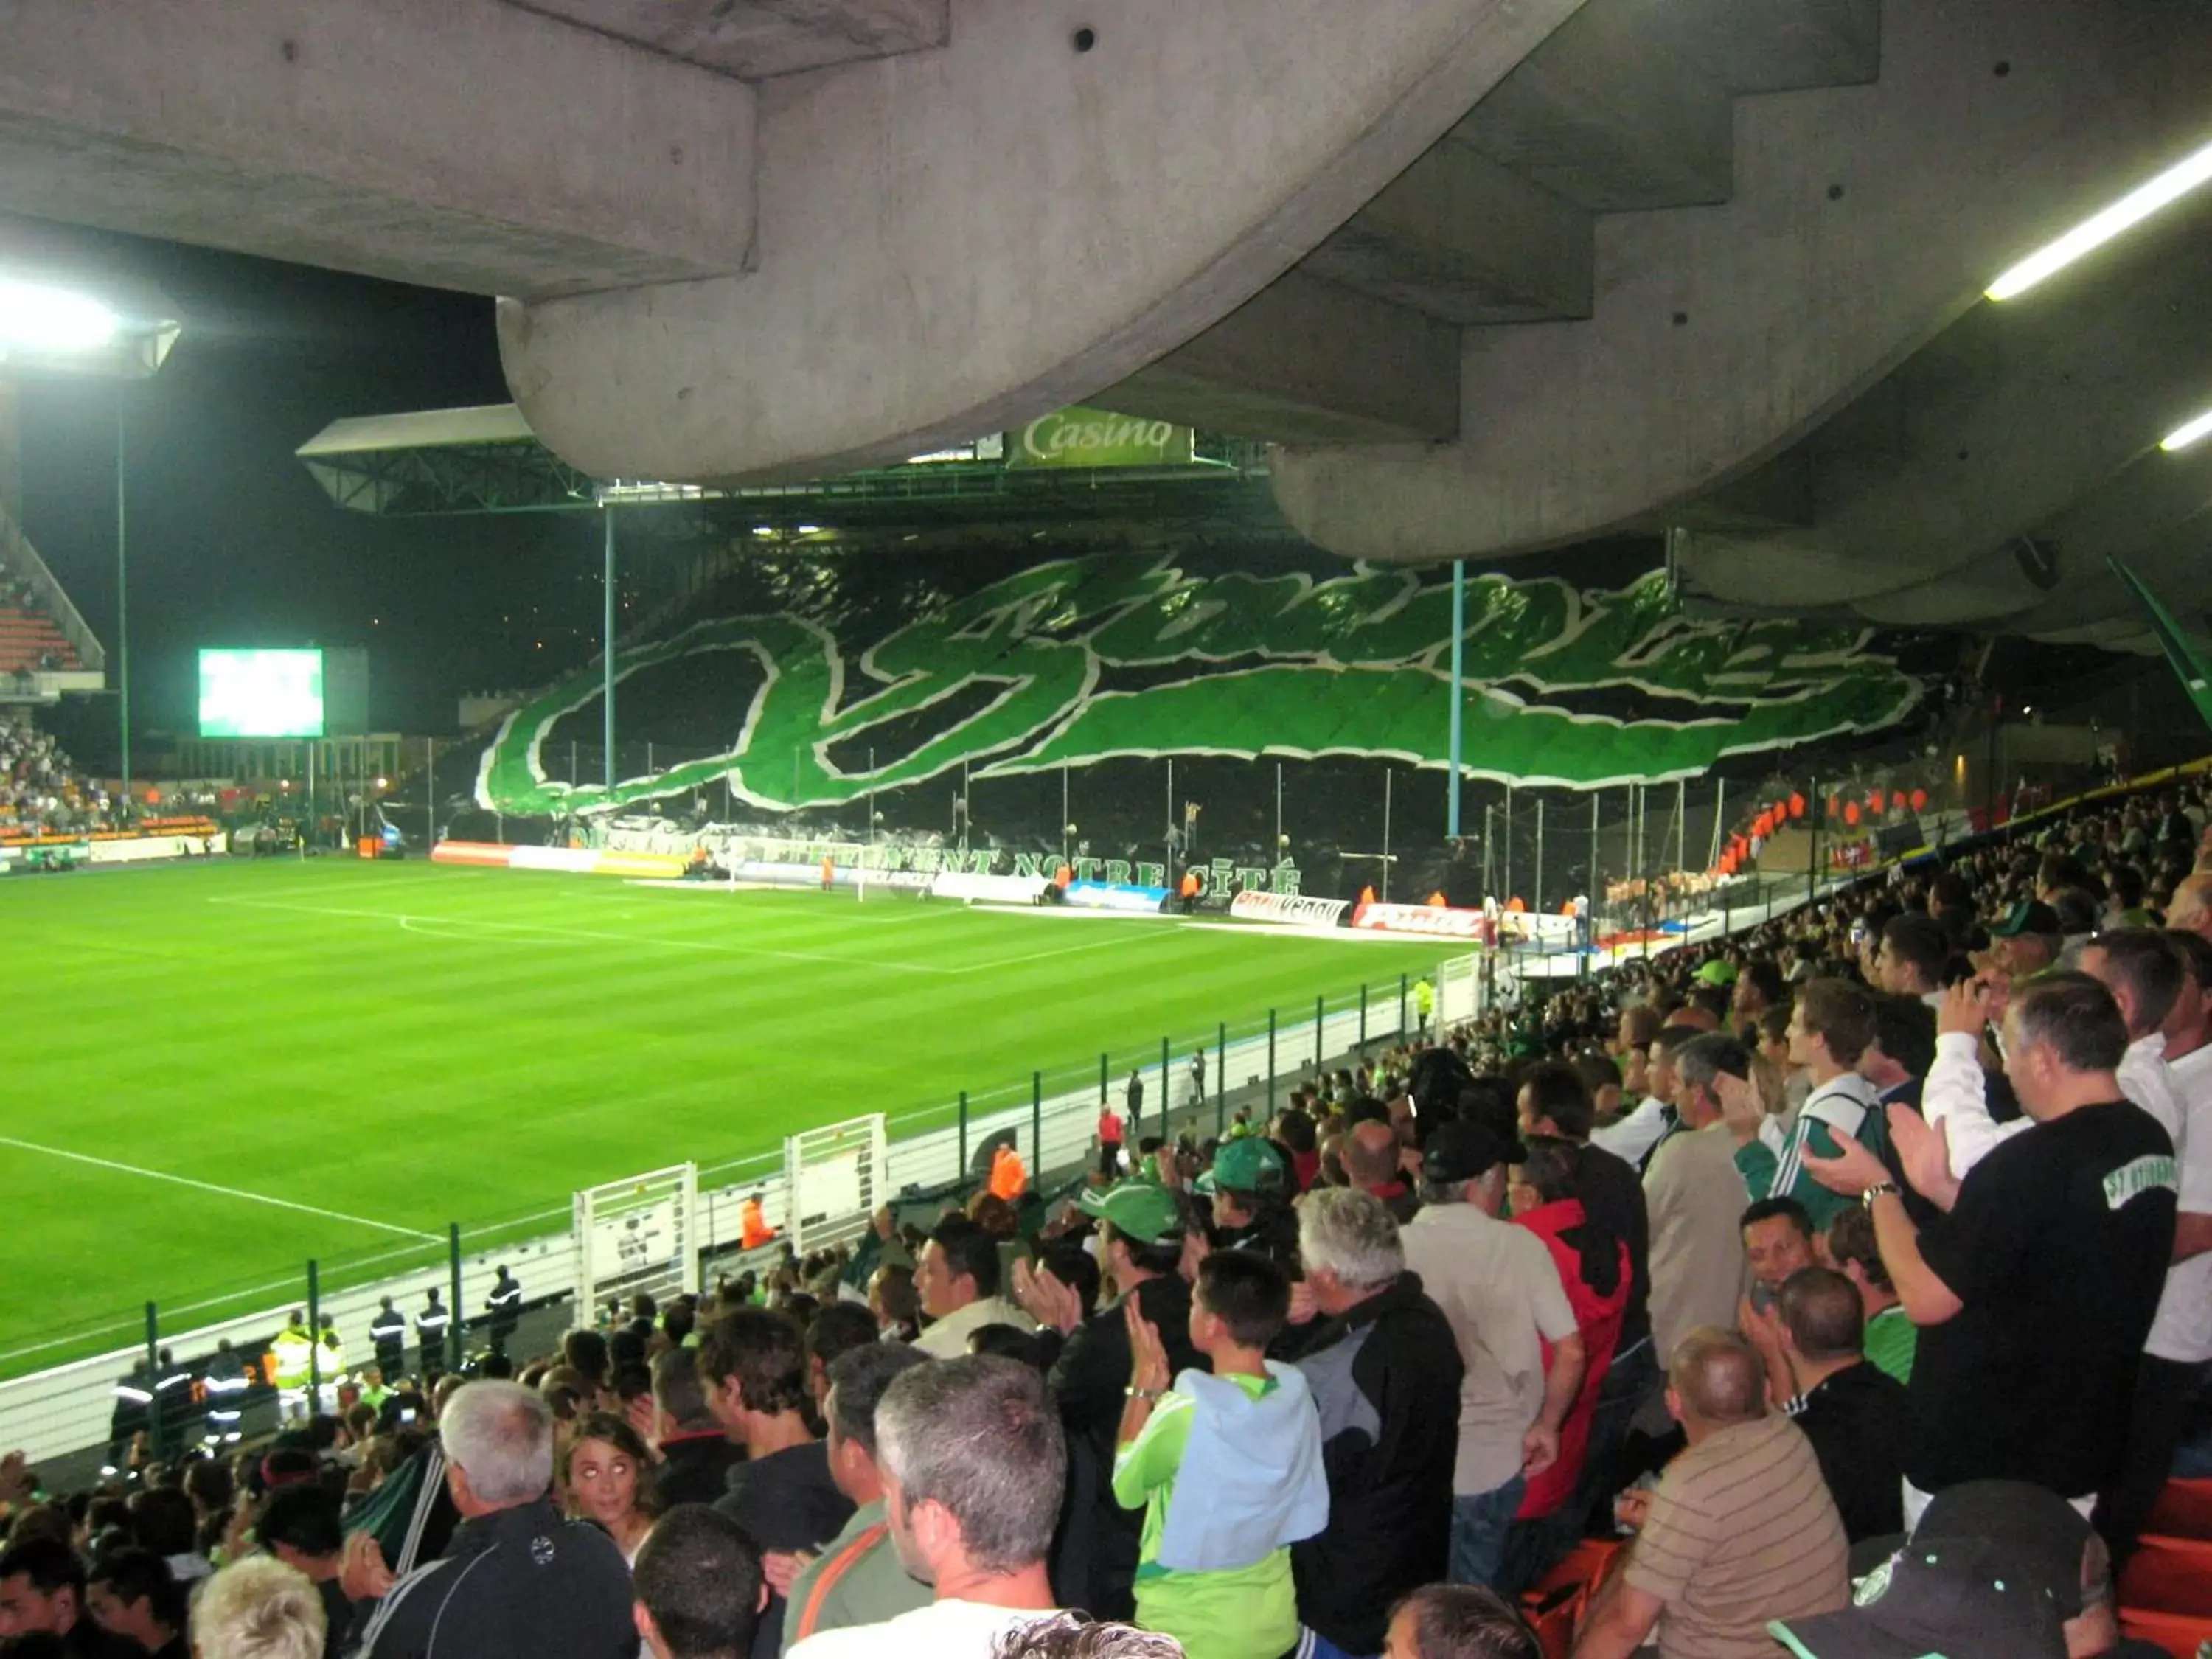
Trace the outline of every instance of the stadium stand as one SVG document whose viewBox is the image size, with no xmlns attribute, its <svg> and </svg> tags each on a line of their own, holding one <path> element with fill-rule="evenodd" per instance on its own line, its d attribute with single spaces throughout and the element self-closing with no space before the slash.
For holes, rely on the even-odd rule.
<svg viewBox="0 0 2212 1659">
<path fill-rule="evenodd" d="M 931 1229 L 884 1221 L 851 1251 L 779 1254 L 696 1300 L 612 1304 L 565 1334 L 539 1314 L 441 1379 L 397 1334 L 341 1385 L 339 1407 L 241 1449 L 198 1449 L 206 1397 L 165 1407 L 166 1360 L 118 1384 L 118 1476 L 95 1490 L 46 1494 L 19 1460 L 0 1467 L 10 1509 L 0 1606 L 40 1601 L 61 1631 L 76 1574 L 112 1583 L 133 1544 L 176 1580 L 264 1548 L 324 1580 L 328 1616 L 368 1633 L 362 1652 L 399 1652 L 418 1582 L 405 1569 L 477 1559 L 515 1508 L 532 1515 L 565 1595 L 604 1595 L 599 1566 L 541 1499 L 607 1533 L 647 1583 L 659 1497 L 703 1497 L 768 1540 L 773 1619 L 815 1659 L 891 1650 L 908 1620 L 968 1617 L 896 1571 L 879 1508 L 887 1474 L 961 1512 L 977 1493 L 1042 1492 L 988 1566 L 965 1565 L 1001 1631 L 1025 1609 L 1077 1605 L 1176 1638 L 1186 1653 L 1270 1658 L 1308 1634 L 1342 1653 L 1568 1655 L 1735 1653 L 1854 1651 L 1838 1635 L 1909 1598 L 1922 1644 L 2022 1654 L 2182 1652 L 2200 1637 L 2201 1490 L 2212 1339 L 2212 841 L 2201 776 L 2087 801 L 2015 823 L 1730 938 L 1627 964 L 1301 1085 L 1273 1123 L 1151 1147 L 1140 1173 L 1055 1210 L 981 1194 Z M 459 1520 L 438 1494 L 447 1462 L 489 1482 L 488 1413 L 552 1446 L 517 1488 Z M 1827 1224 L 1773 1276 L 1743 1235 L 1811 1210 Z M 20 725 L 0 726 L 10 768 L 63 765 Z M 988 1636 L 938 1640 L 985 1659 Z"/>
<path fill-rule="evenodd" d="M 40 604 L 35 586 L 27 577 L 0 560 L 0 675 L 11 675 L 34 671 L 58 672 L 81 667 L 76 648 L 68 641 L 58 622 Z"/>
<path fill-rule="evenodd" d="M 40 731 L 26 714 L 0 710 L 0 841 L 28 841 L 52 835 L 80 833 L 106 827 L 111 804 L 104 789 L 80 775 L 51 735 Z"/>
</svg>

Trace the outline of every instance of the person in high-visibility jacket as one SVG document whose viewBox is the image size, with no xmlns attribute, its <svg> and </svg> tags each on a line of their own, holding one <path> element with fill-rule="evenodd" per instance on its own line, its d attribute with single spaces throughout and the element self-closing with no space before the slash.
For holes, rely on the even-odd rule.
<svg viewBox="0 0 2212 1659">
<path fill-rule="evenodd" d="M 775 1239 L 778 1231 L 766 1221 L 763 1193 L 757 1190 L 747 1198 L 741 1208 L 741 1249 L 750 1250 L 763 1248 Z"/>
<path fill-rule="evenodd" d="M 1026 1191 L 1028 1178 L 1025 1164 L 1012 1145 L 1007 1144 L 999 1147 L 994 1155 L 988 1188 L 991 1194 L 1010 1203 L 1018 1201 Z"/>
<path fill-rule="evenodd" d="M 313 1341 L 303 1312 L 295 1309 L 271 1344 L 268 1358 L 269 1373 L 278 1391 L 281 1418 L 289 1421 L 306 1416 L 308 1389 L 313 1361 Z"/>
<path fill-rule="evenodd" d="M 1417 1029 L 1425 1032 L 1434 1011 L 1435 992 L 1433 984 L 1425 977 L 1417 981 L 1413 988 L 1417 1018 Z"/>
</svg>

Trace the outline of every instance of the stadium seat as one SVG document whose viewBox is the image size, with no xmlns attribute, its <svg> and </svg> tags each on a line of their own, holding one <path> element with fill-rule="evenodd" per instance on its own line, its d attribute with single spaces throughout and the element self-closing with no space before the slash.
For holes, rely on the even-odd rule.
<svg viewBox="0 0 2212 1659">
<path fill-rule="evenodd" d="M 2118 1589 L 2121 1608 L 2168 1614 L 2185 1614 L 2212 1622 L 2212 1541 L 2146 1534 L 2138 1540 L 2136 1550 L 2121 1572 Z"/>
<path fill-rule="evenodd" d="M 2156 1646 L 2179 1659 L 2199 1659 L 2204 1643 L 2212 1642 L 2212 1617 L 2147 1611 L 2124 1607 L 2118 1612 L 2123 1635 Z"/>
<path fill-rule="evenodd" d="M 2169 1480 L 2146 1521 L 2143 1531 L 2166 1537 L 2212 1541 L 2212 1479 L 2181 1480 Z"/>
<path fill-rule="evenodd" d="M 1575 1632 L 1591 1601 L 1626 1548 L 1623 1540 L 1585 1538 L 1522 1597 L 1522 1609 L 1541 1643 L 1547 1659 L 1565 1659 L 1572 1648 Z"/>
</svg>

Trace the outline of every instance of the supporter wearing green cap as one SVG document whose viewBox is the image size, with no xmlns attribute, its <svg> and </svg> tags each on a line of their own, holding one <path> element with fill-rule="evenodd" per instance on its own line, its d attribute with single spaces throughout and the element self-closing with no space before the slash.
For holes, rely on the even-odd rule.
<svg viewBox="0 0 2212 1659">
<path fill-rule="evenodd" d="M 1273 1142 L 1256 1136 L 1221 1145 L 1212 1168 L 1197 1179 L 1195 1191 L 1212 1200 L 1215 1248 L 1258 1250 L 1287 1269 L 1297 1261 L 1297 1223 L 1288 1202 L 1296 1194 L 1288 1159 Z"/>
<path fill-rule="evenodd" d="M 1182 1230 L 1180 1212 L 1174 1194 L 1156 1183 L 1129 1180 L 1104 1189 L 1087 1189 L 1075 1200 L 1078 1210 L 1111 1224 L 1123 1237 L 1150 1244 L 1172 1240 L 1179 1245 Z"/>
</svg>

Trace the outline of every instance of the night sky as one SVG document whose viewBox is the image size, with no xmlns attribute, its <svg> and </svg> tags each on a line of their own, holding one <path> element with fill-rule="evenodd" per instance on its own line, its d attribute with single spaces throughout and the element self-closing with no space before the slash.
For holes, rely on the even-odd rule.
<svg viewBox="0 0 2212 1659">
<path fill-rule="evenodd" d="M 201 645 L 366 646 L 371 653 L 371 726 L 413 733 L 452 731 L 463 690 L 538 684 L 592 653 L 599 619 L 599 526 L 587 513 L 386 521 L 336 507 L 292 453 L 333 418 L 509 400 L 498 362 L 491 301 L 203 250 L 83 232 L 86 269 L 124 270 L 161 285 L 185 327 L 160 374 L 124 387 L 129 434 L 129 526 L 134 726 L 143 732 L 193 730 L 196 651 Z M 46 380 L 21 384 L 23 517 L 27 532 L 111 653 L 115 641 L 115 386 Z M 72 699 L 57 721 L 89 763 L 115 722 L 106 699 Z"/>
</svg>

